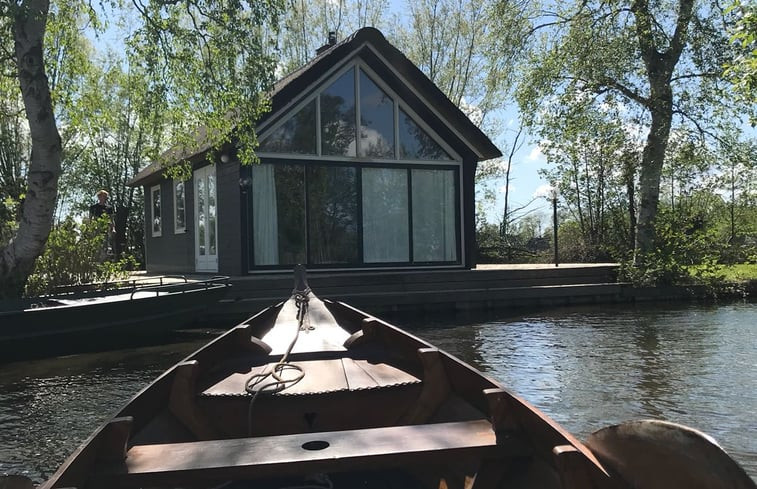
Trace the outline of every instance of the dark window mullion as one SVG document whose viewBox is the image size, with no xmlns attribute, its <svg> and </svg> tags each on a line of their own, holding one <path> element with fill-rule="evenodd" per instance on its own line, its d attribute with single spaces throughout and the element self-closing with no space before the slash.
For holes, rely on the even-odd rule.
<svg viewBox="0 0 757 489">
<path fill-rule="evenodd" d="M 303 177 L 304 197 L 305 227 L 304 231 L 305 235 L 305 265 L 309 266 L 313 261 L 310 255 L 311 248 L 310 243 L 310 206 L 308 170 L 308 165 L 303 164 Z"/>
<path fill-rule="evenodd" d="M 409 263 L 414 263 L 413 244 L 413 213 L 412 190 L 412 169 L 407 167 L 407 179 L 408 183 L 407 187 L 408 197 L 407 195 L 408 203 L 408 231 L 409 235 L 408 239 L 409 253 L 408 252 L 409 259 Z"/>
<path fill-rule="evenodd" d="M 357 235 L 358 257 L 358 264 L 364 264 L 364 245 L 363 218 L 363 200 L 362 171 L 362 167 L 358 166 L 355 166 L 356 172 L 356 177 L 357 219 Z"/>
</svg>

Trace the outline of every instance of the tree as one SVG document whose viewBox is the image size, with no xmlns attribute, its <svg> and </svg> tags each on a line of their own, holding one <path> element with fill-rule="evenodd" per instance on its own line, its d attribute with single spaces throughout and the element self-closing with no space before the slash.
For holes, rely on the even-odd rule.
<svg viewBox="0 0 757 489">
<path fill-rule="evenodd" d="M 281 57 L 278 74 L 283 75 L 303 66 L 316 55 L 316 50 L 327 42 L 328 32 L 334 32 L 339 39 L 363 27 L 369 26 L 381 29 L 388 20 L 387 12 L 389 4 L 388 0 L 309 0 L 291 0 L 282 18 L 282 27 L 279 42 Z"/>
<path fill-rule="evenodd" d="M 661 173 L 672 128 L 697 132 L 708 137 L 716 136 L 718 123 L 730 117 L 739 118 L 723 89 L 723 65 L 734 55 L 726 36 L 726 19 L 716 1 L 681 0 L 657 2 L 645 0 L 587 1 L 564 3 L 549 2 L 555 9 L 539 11 L 532 33 L 537 42 L 529 54 L 527 73 L 519 88 L 518 98 L 523 112 L 532 115 L 531 123 L 539 125 L 542 114 L 549 113 L 564 105 L 581 103 L 585 106 L 600 106 L 610 100 L 623 102 L 628 108 L 627 114 L 636 114 L 638 109 L 644 112 L 642 122 L 648 130 L 639 167 L 639 201 L 635 248 L 637 263 L 643 263 L 643 258 L 655 248 L 655 222 L 659 200 Z"/>
<path fill-rule="evenodd" d="M 281 3 L 277 0 L 216 2 L 212 0 L 181 0 L 172 2 L 132 0 L 132 4 L 142 24 L 129 41 L 129 47 L 141 61 L 149 78 L 147 88 L 172 124 L 170 135 L 181 143 L 180 151 L 198 147 L 219 147 L 230 140 L 233 129 L 240 142 L 240 160 L 253 161 L 255 143 L 254 122 L 267 105 L 266 93 L 272 82 L 275 62 L 272 40 L 276 34 Z M 0 299 L 19 296 L 50 232 L 56 201 L 63 149 L 51 91 L 51 80 L 56 79 L 48 69 L 46 55 L 51 48 L 45 33 L 58 25 L 55 13 L 73 5 L 87 11 L 97 21 L 97 15 L 86 1 L 63 1 L 59 10 L 47 0 L 0 0 L 0 29 L 3 39 L 13 39 L 13 51 L 3 50 L 2 65 L 3 73 L 14 73 L 21 93 L 31 141 L 31 155 L 27 174 L 25 195 L 17 231 L 0 250 Z M 205 125 L 205 137 L 198 141 L 190 136 L 188 126 Z"/>
<path fill-rule="evenodd" d="M 544 116 L 545 123 L 539 135 L 543 138 L 542 149 L 552 167 L 541 172 L 545 177 L 559 187 L 562 201 L 575 227 L 571 229 L 572 237 L 579 237 L 583 250 L 580 254 L 584 260 L 609 259 L 618 259 L 627 252 L 627 225 L 624 220 L 633 221 L 634 155 L 629 149 L 635 145 L 635 134 L 622 124 L 617 116 L 619 107 L 608 104 L 602 107 L 585 107 L 579 104 L 564 107 L 558 112 Z M 622 209 L 629 209 L 625 219 L 614 218 L 625 213 Z"/>
<path fill-rule="evenodd" d="M 492 1 L 448 0 L 422 0 L 406 2 L 411 17 L 409 23 L 396 22 L 389 37 L 418 68 L 447 95 L 449 99 L 488 134 L 499 133 L 498 121 L 491 119 L 490 114 L 504 104 L 515 74 L 512 61 L 518 52 L 517 45 L 509 41 L 517 36 L 517 19 L 508 7 L 499 7 Z"/>
<path fill-rule="evenodd" d="M 751 103 L 757 102 L 757 4 L 744 2 L 740 0 L 735 0 L 729 10 L 737 16 L 737 20 L 731 30 L 733 40 L 738 44 L 739 52 L 737 56 L 732 62 L 728 63 L 727 74 L 733 81 L 737 90 Z"/>
</svg>

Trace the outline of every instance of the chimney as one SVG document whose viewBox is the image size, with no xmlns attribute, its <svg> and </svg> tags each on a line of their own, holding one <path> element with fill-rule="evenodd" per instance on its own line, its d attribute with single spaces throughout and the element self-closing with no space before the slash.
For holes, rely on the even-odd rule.
<svg viewBox="0 0 757 489">
<path fill-rule="evenodd" d="M 331 30 L 328 34 L 328 43 L 320 47 L 316 50 L 316 55 L 319 55 L 326 51 L 332 47 L 336 44 L 337 40 L 336 32 Z"/>
</svg>

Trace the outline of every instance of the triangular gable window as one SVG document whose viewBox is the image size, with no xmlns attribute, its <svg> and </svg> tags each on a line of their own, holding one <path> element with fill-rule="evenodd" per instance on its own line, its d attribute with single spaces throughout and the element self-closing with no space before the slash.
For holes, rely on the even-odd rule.
<svg viewBox="0 0 757 489">
<path fill-rule="evenodd" d="M 353 66 L 320 91 L 302 108 L 262 140 L 259 151 L 265 153 L 273 153 L 387 159 L 433 161 L 449 161 L 454 160 L 440 143 L 418 124 L 401 106 L 399 101 L 380 87 L 364 69 Z M 320 111 L 320 129 L 316 125 L 316 110 Z M 318 145 L 317 130 L 320 130 L 320 149 Z M 359 93 L 359 104 L 355 102 Z"/>
<path fill-rule="evenodd" d="M 439 160 L 450 160 L 452 159 L 446 151 L 404 111 L 400 109 L 399 118 L 399 143 L 400 159 Z"/>
<path fill-rule="evenodd" d="M 261 142 L 259 151 L 264 152 L 298 154 L 313 155 L 317 155 L 316 144 L 316 104 L 314 99 L 287 120 L 278 128 Z"/>
</svg>

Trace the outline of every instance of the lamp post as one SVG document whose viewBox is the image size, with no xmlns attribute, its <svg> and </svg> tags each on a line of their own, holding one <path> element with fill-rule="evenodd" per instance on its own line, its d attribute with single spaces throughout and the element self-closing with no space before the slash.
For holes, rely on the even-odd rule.
<svg viewBox="0 0 757 489">
<path fill-rule="evenodd" d="M 548 195 L 552 202 L 553 210 L 553 231 L 554 253 L 554 263 L 557 268 L 559 266 L 558 251 L 558 225 L 557 202 L 559 194 L 559 190 L 556 184 L 553 184 L 549 190 Z"/>
</svg>

